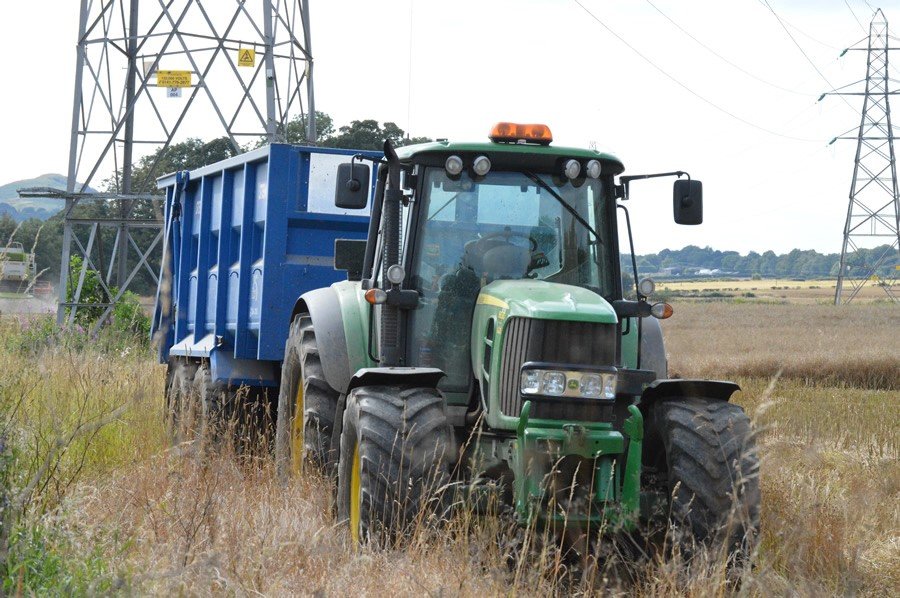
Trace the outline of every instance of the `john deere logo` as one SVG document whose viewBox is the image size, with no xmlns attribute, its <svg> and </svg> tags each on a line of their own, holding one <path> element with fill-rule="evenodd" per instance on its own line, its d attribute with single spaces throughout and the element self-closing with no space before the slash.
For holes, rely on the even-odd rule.
<svg viewBox="0 0 900 598">
<path fill-rule="evenodd" d="M 579 381 L 575 379 L 570 379 L 567 384 L 568 388 L 574 390 L 578 388 L 579 386 Z"/>
</svg>

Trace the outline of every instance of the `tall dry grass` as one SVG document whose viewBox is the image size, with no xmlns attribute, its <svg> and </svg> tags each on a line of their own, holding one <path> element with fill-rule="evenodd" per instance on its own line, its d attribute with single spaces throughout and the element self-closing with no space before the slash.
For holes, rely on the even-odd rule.
<svg viewBox="0 0 900 598">
<path fill-rule="evenodd" d="M 770 377 L 780 370 L 783 377 L 818 385 L 900 390 L 900 309 L 890 304 L 852 304 L 848 306 L 772 304 L 713 302 L 700 303 L 684 301 L 674 303 L 675 315 L 663 323 L 671 375 L 686 377 Z"/>
<path fill-rule="evenodd" d="M 78 351 L 47 350 L 35 356 L 0 345 L 0 389 L 4 398 L 22 403 L 14 417 L 23 439 L 51 438 L 79 421 L 100 417 L 126 404 L 127 411 L 60 459 L 58 482 L 49 482 L 45 508 L 30 511 L 26 570 L 6 568 L 9 593 L 107 593 L 177 595 L 543 595 L 572 594 L 725 596 L 734 594 L 815 596 L 840 594 L 887 595 L 900 586 L 900 416 L 898 391 L 855 388 L 846 380 L 782 378 L 771 387 L 768 369 L 754 370 L 758 376 L 738 380 L 745 389 L 737 398 L 757 424 L 762 461 L 763 531 L 755 568 L 727 573 L 721 559 L 701 557 L 688 566 L 677 556 L 667 559 L 606 540 L 596 551 L 598 559 L 574 563 L 545 546 L 523 552 L 521 534 L 498 518 L 460 509 L 442 529 L 419 529 L 405 549 L 351 549 L 347 529 L 334 521 L 327 482 L 309 473 L 283 487 L 277 483 L 270 460 L 257 456 L 239 456 L 229 450 L 203 456 L 185 446 L 168 449 L 162 422 L 163 369 L 146 354 L 83 348 Z M 758 306 L 705 306 L 703 315 L 682 309 L 666 326 L 673 367 L 691 376 L 707 371 L 716 378 L 762 349 Z M 834 337 L 804 325 L 810 314 L 779 312 L 768 343 L 787 372 L 787 357 L 819 335 Z M 723 366 L 704 356 L 712 348 Z M 887 333 L 874 337 L 873 344 L 889 341 Z M 846 334 L 854 329 L 853 324 L 838 324 Z M 878 319 L 877 307 L 862 320 Z M 731 336 L 757 338 L 745 344 Z"/>
</svg>

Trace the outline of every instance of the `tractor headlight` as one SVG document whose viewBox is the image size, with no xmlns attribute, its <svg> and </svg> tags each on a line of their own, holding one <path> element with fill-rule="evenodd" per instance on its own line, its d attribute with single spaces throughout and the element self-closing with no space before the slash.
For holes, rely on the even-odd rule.
<svg viewBox="0 0 900 598">
<path fill-rule="evenodd" d="M 486 156 L 479 156 L 474 159 L 473 165 L 473 170 L 477 176 L 485 176 L 490 171 L 491 167 L 491 163 L 490 159 Z"/>
<path fill-rule="evenodd" d="M 549 371 L 544 373 L 541 386 L 543 393 L 551 395 L 562 395 L 566 390 L 566 376 L 564 372 Z"/>
<path fill-rule="evenodd" d="M 617 380 L 617 374 L 614 368 L 609 368 L 610 371 L 566 371 L 532 368 L 527 368 L 522 371 L 520 379 L 520 389 L 522 394 L 527 395 L 561 396 L 608 400 L 615 400 Z"/>
<path fill-rule="evenodd" d="M 583 375 L 580 382 L 580 390 L 581 396 L 588 398 L 601 398 L 610 400 L 615 399 L 616 383 L 617 374 L 594 374 L 592 373 Z"/>
<path fill-rule="evenodd" d="M 445 169 L 449 175 L 454 176 L 458 175 L 462 172 L 463 168 L 463 162 L 460 157 L 455 155 L 450 155 L 447 159 L 445 163 Z"/>
<path fill-rule="evenodd" d="M 522 372 L 521 381 L 521 392 L 524 394 L 537 394 L 540 390 L 543 371 L 539 370 L 527 370 Z"/>
<path fill-rule="evenodd" d="M 568 160 L 564 166 L 564 171 L 566 176 L 570 179 L 574 179 L 578 177 L 581 171 L 581 167 L 580 163 L 576 160 Z"/>
</svg>

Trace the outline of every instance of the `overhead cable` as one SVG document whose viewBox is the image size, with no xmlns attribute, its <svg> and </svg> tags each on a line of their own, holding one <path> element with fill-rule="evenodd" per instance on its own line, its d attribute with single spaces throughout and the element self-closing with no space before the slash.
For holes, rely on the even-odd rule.
<svg viewBox="0 0 900 598">
<path fill-rule="evenodd" d="M 803 36 L 820 45 L 827 48 L 840 51 L 842 48 L 835 47 L 835 46 L 822 41 L 810 35 L 792 23 L 786 20 L 782 19 L 785 24 L 793 29 Z M 764 0 L 758 0 L 759 3 L 765 5 Z"/>
<path fill-rule="evenodd" d="M 691 34 L 669 16 L 660 9 L 650 0 L 645 1 L 674 26 L 691 39 L 706 50 L 727 64 L 748 76 L 764 84 L 788 93 L 805 96 L 810 96 L 815 95 L 810 93 L 802 92 L 787 88 L 781 86 L 761 78 L 750 72 L 726 58 Z"/>
<path fill-rule="evenodd" d="M 782 19 L 771 6 L 768 0 L 761 0 L 777 20 L 785 32 L 807 61 L 828 86 L 832 92 L 836 91 L 834 86 L 811 59 L 796 39 L 790 32 Z M 858 111 L 847 99 L 841 96 L 842 100 L 854 111 Z"/>
<path fill-rule="evenodd" d="M 671 81 L 700 100 L 722 113 L 746 125 L 774 136 L 798 141 L 811 142 L 820 142 L 823 140 L 796 137 L 777 132 L 745 119 L 718 105 L 692 89 L 659 66 L 629 43 L 621 36 L 613 30 L 603 21 L 584 6 L 580 0 L 572 0 L 595 21 L 639 57 Z"/>
<path fill-rule="evenodd" d="M 859 19 L 855 12 L 852 8 L 847 0 L 844 0 L 844 3 L 853 16 L 857 23 L 866 35 L 868 35 L 868 32 Z"/>
</svg>

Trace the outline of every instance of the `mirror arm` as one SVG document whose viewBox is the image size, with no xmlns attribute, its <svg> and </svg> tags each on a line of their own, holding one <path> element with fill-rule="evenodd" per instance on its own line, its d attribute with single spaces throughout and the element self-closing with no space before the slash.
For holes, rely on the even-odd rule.
<svg viewBox="0 0 900 598">
<path fill-rule="evenodd" d="M 670 172 L 648 174 L 624 176 L 619 178 L 621 184 L 616 187 L 616 197 L 625 200 L 629 200 L 629 192 L 630 182 L 634 180 L 639 180 L 675 176 L 679 178 L 686 176 L 688 180 L 692 180 L 688 172 L 682 171 L 674 171 Z"/>
<path fill-rule="evenodd" d="M 643 298 L 646 299 L 640 292 L 638 282 L 638 272 L 636 263 L 636 259 L 633 241 L 632 231 L 630 223 L 630 215 L 627 208 L 623 205 L 617 204 L 617 209 L 622 209 L 625 214 L 628 234 L 634 283 L 636 295 L 639 299 Z"/>
</svg>

